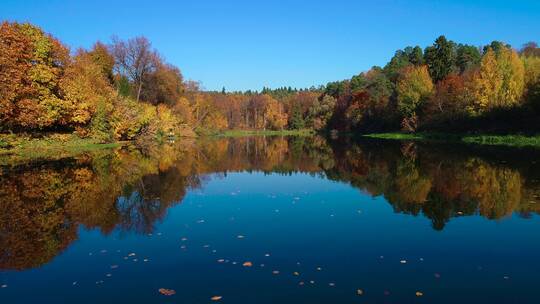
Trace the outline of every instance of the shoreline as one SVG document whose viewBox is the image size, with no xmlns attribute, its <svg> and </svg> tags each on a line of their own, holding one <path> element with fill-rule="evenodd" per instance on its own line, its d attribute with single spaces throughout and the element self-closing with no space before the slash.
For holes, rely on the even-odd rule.
<svg viewBox="0 0 540 304">
<path fill-rule="evenodd" d="M 540 148 L 540 135 L 529 136 L 518 134 L 501 135 L 485 134 L 472 135 L 466 134 L 434 133 L 429 132 L 421 133 L 409 133 L 391 132 L 389 133 L 374 133 L 361 135 L 362 137 L 389 140 L 406 140 L 432 142 L 471 144 L 481 145 L 515 147 L 519 148 L 524 147 L 529 147 Z"/>
<path fill-rule="evenodd" d="M 57 159 L 95 151 L 118 148 L 127 145 L 131 141 L 122 141 L 107 143 L 101 143 L 92 139 L 82 138 L 72 134 L 55 134 L 39 139 L 26 137 L 0 136 L 0 165 L 7 165 L 24 161 L 39 159 Z M 357 135 L 360 137 L 387 140 L 397 140 L 469 144 L 493 146 L 501 146 L 521 148 L 527 147 L 540 148 L 540 135 L 528 136 L 518 134 L 502 135 L 479 134 L 475 135 L 439 133 L 412 133 L 388 132 Z M 209 134 L 201 134 L 198 138 L 227 138 L 257 136 L 312 136 L 316 134 L 315 130 L 304 129 L 300 130 L 230 130 Z"/>
</svg>

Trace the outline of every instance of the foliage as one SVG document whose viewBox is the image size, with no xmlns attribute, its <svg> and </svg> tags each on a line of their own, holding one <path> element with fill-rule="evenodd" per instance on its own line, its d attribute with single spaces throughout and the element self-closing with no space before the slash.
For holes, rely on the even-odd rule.
<svg viewBox="0 0 540 304">
<path fill-rule="evenodd" d="M 407 67 L 403 69 L 398 80 L 396 87 L 398 105 L 398 109 L 402 115 L 406 120 L 416 117 L 418 108 L 431 97 L 434 87 L 426 65 L 417 67 L 413 66 Z"/>
<path fill-rule="evenodd" d="M 436 40 L 433 46 L 426 48 L 424 57 L 429 70 L 430 75 L 434 82 L 437 82 L 443 79 L 454 70 L 456 63 L 456 46 L 454 42 L 447 40 L 445 36 L 439 36 Z"/>
</svg>

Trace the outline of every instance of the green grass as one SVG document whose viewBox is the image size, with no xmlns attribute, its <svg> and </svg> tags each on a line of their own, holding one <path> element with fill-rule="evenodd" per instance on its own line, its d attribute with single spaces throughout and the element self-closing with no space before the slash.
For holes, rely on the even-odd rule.
<svg viewBox="0 0 540 304">
<path fill-rule="evenodd" d="M 396 140 L 419 140 L 426 141 L 449 142 L 459 142 L 471 144 L 504 146 L 521 147 L 536 147 L 540 148 L 540 135 L 533 136 L 515 135 L 489 135 L 485 134 L 477 135 L 463 135 L 439 133 L 380 133 L 376 134 L 372 134 L 362 135 L 365 137 Z"/>
<path fill-rule="evenodd" d="M 299 130 L 227 130 L 219 133 L 213 134 L 214 136 L 225 137 L 234 137 L 257 136 L 310 136 L 316 133 L 312 130 L 308 129 L 303 129 Z"/>
<path fill-rule="evenodd" d="M 56 134 L 42 138 L 31 138 L 26 136 L 12 135 L 0 135 L 0 165 L 7 165 L 19 163 L 36 159 L 60 159 L 66 157 L 74 156 L 82 153 L 119 147 L 126 143 L 121 142 L 111 143 L 99 143 L 94 140 L 85 138 L 80 138 L 74 135 L 68 134 Z"/>
</svg>

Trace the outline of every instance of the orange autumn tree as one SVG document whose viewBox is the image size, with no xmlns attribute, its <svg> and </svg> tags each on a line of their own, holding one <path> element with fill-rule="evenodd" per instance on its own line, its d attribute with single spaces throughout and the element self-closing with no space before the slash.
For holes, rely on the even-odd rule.
<svg viewBox="0 0 540 304">
<path fill-rule="evenodd" d="M 41 29 L 29 24 L 10 23 L 4 22 L 0 28 L 1 54 L 0 58 L 2 69 L 0 91 L 8 93 L 1 95 L 0 105 L 2 103 L 1 118 L 2 124 L 9 129 L 25 128 L 30 129 L 40 129 L 58 126 L 65 126 L 69 120 L 69 104 L 62 99 L 62 93 L 60 82 L 66 66 L 69 62 L 69 50 L 53 37 L 45 33 Z"/>
<path fill-rule="evenodd" d="M 287 124 L 288 118 L 287 114 L 285 112 L 283 105 L 276 100 L 270 97 L 267 101 L 264 114 L 266 119 L 266 127 L 270 129 L 277 130 L 281 130 L 285 128 Z"/>
</svg>

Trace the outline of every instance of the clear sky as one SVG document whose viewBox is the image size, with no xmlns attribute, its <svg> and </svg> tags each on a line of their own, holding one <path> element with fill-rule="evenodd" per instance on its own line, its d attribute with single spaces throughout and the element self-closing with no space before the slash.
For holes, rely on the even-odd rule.
<svg viewBox="0 0 540 304">
<path fill-rule="evenodd" d="M 42 27 L 72 48 L 89 47 L 97 40 L 108 42 L 113 35 L 125 38 L 141 35 L 146 36 L 167 60 L 181 69 L 186 79 L 200 80 L 206 89 L 220 89 L 224 86 L 229 90 L 260 89 L 264 86 L 273 87 L 285 86 L 306 87 L 348 78 L 375 65 L 384 65 L 397 49 L 410 45 L 428 46 L 439 35 L 443 34 L 455 41 L 481 46 L 495 40 L 502 40 L 518 48 L 527 41 L 540 41 L 540 0 L 516 1 L 445 0 L 315 1 L 264 1 L 206 0 L 188 1 L 120 1 L 0 0 L 0 19 L 15 21 L 29 21 Z"/>
</svg>

